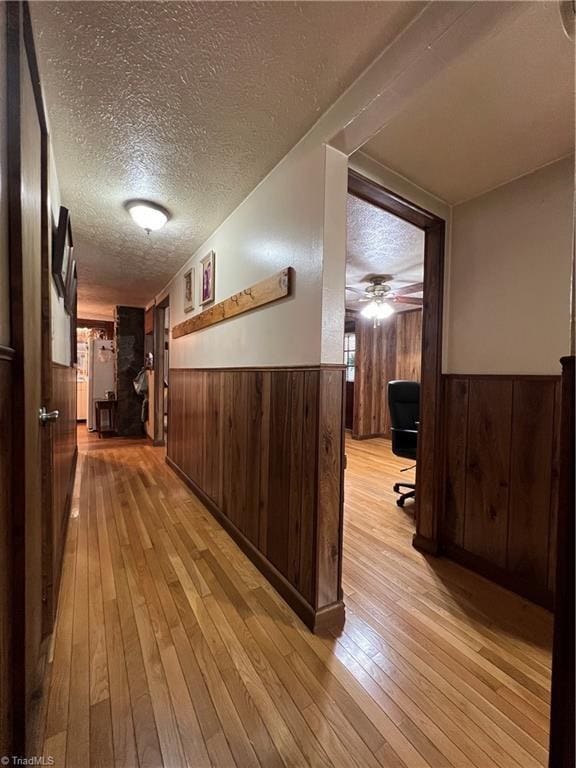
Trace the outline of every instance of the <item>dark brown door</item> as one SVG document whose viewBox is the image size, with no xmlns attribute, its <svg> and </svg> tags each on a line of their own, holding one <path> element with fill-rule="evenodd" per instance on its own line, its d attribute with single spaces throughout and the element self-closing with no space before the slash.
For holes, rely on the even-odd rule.
<svg viewBox="0 0 576 768">
<path fill-rule="evenodd" d="M 12 346 L 15 352 L 13 369 L 12 500 L 12 581 L 13 595 L 12 688 L 14 747 L 21 752 L 31 743 L 30 720 L 34 695 L 42 680 L 43 600 L 43 494 L 42 471 L 42 423 L 39 416 L 43 405 L 42 388 L 43 345 L 46 340 L 42 325 L 42 274 L 44 241 L 42 230 L 46 180 L 45 153 L 46 126 L 42 109 L 38 77 L 27 7 L 19 3 L 7 3 L 8 117 L 7 123 L 11 325 Z"/>
</svg>

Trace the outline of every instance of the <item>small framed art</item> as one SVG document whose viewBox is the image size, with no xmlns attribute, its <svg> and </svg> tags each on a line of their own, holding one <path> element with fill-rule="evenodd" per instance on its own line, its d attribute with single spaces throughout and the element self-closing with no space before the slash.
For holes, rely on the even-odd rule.
<svg viewBox="0 0 576 768">
<path fill-rule="evenodd" d="M 210 302 L 214 301 L 215 291 L 215 251 L 210 251 L 201 261 L 202 278 L 201 287 L 201 299 L 200 303 L 203 305 Z"/>
<path fill-rule="evenodd" d="M 183 285 L 184 301 L 183 305 L 185 314 L 193 310 L 195 305 L 194 301 L 195 281 L 195 271 L 193 267 L 184 274 L 183 279 L 184 283 Z"/>
</svg>

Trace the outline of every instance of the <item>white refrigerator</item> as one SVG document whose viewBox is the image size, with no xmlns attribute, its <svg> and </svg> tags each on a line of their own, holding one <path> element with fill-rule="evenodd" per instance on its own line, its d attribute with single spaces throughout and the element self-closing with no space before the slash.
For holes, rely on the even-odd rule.
<svg viewBox="0 0 576 768">
<path fill-rule="evenodd" d="M 95 400 L 106 399 L 106 391 L 115 391 L 115 358 L 113 340 L 92 339 L 89 343 L 88 368 L 88 429 L 95 430 Z"/>
</svg>

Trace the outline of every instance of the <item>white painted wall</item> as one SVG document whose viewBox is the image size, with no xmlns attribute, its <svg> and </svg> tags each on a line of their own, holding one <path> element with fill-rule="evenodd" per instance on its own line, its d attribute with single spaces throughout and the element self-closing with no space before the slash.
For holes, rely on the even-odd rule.
<svg viewBox="0 0 576 768">
<path fill-rule="evenodd" d="M 421 59 L 430 62 L 430 47 L 468 11 L 450 4 L 428 4 L 414 21 L 330 108 L 298 143 L 189 260 L 165 289 L 156 296 L 158 301 L 170 293 L 171 327 L 184 320 L 181 280 L 183 273 L 212 249 L 216 251 L 216 301 L 221 300 L 286 266 L 296 269 L 295 291 L 291 298 L 183 338 L 172 340 L 172 367 L 257 366 L 342 363 L 343 345 L 345 270 L 345 192 L 346 156 L 332 147 L 336 141 L 340 150 L 353 144 L 353 140 L 340 135 L 345 128 L 355 125 L 354 136 L 359 137 L 358 121 L 362 122 L 376 95 L 383 92 L 407 65 Z M 368 124 L 377 119 L 381 127 L 390 104 L 385 99 L 368 117 Z M 199 274 L 195 277 L 197 296 Z"/>
<path fill-rule="evenodd" d="M 570 326 L 570 280 L 573 245 L 574 165 L 572 157 L 555 163 L 454 208 L 362 153 L 356 153 L 350 157 L 350 167 L 447 221 L 445 268 L 443 353 L 443 373 L 523 374 L 560 374 L 559 358 L 569 352 Z"/>
<path fill-rule="evenodd" d="M 198 303 L 200 292 L 200 260 L 210 249 L 216 252 L 215 279 L 216 303 L 290 265 L 296 272 L 294 291 L 290 298 L 171 342 L 171 367 L 257 366 L 312 364 L 320 362 L 321 342 L 322 255 L 325 150 L 321 144 L 290 153 L 215 232 L 180 271 L 168 287 L 170 298 L 170 322 L 172 327 L 191 315 L 183 312 L 183 273 L 193 264 L 196 268 L 195 290 L 197 314 L 202 309 Z"/>
<path fill-rule="evenodd" d="M 451 264 L 449 280 L 450 320 L 445 338 L 449 372 L 500 374 L 560 374 L 559 358 L 569 353 L 570 335 L 570 285 L 573 232 L 574 161 L 570 158 L 550 165 L 474 199 L 453 209 Z"/>
<path fill-rule="evenodd" d="M 9 291 L 8 253 L 7 186 L 7 166 L 6 123 L 6 48 L 4 44 L 0 48 L 0 345 L 10 346 Z M 5 7 L 4 3 L 0 3 L 0 40 L 5 41 L 6 35 L 6 28 Z"/>
</svg>

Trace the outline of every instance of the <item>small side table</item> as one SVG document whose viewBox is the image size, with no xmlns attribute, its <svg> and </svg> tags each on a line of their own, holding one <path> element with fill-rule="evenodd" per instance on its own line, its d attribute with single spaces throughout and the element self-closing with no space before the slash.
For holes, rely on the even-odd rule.
<svg viewBox="0 0 576 768">
<path fill-rule="evenodd" d="M 100 399 L 95 401 L 95 413 L 96 429 L 100 439 L 104 433 L 117 433 L 117 428 L 116 424 L 117 420 L 117 400 Z M 102 429 L 102 413 L 107 412 L 107 418 L 108 424 L 107 428 Z"/>
</svg>

